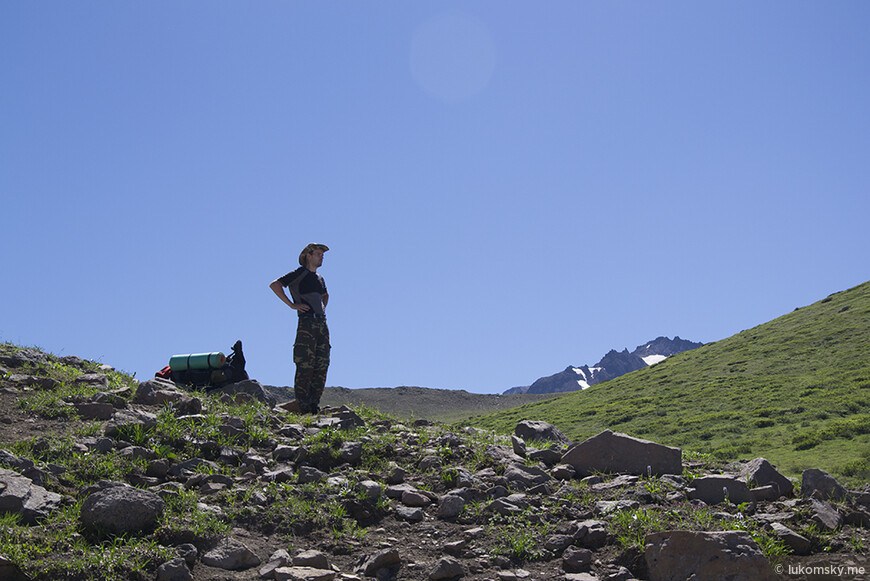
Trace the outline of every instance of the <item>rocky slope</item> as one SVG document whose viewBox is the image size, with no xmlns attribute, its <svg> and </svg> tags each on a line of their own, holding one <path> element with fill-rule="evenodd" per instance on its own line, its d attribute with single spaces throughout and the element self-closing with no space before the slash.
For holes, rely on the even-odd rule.
<svg viewBox="0 0 870 581">
<path fill-rule="evenodd" d="M 422 422 L 405 422 L 365 409 L 331 408 L 316 416 L 299 416 L 290 404 L 271 401 L 257 382 L 249 381 L 206 394 L 186 392 L 163 380 L 138 381 L 76 357 L 59 358 L 31 349 L 0 346 L 0 579 L 82 579 L 223 581 L 249 579 L 580 580 L 685 579 L 694 574 L 707 579 L 812 579 L 811 567 L 843 567 L 841 578 L 865 578 L 867 559 L 870 489 L 846 490 L 824 472 L 808 469 L 799 483 L 788 480 L 762 459 L 727 466 L 671 448 L 606 431 L 574 445 L 552 426 L 531 420 L 518 424 L 513 437 Z"/>
<path fill-rule="evenodd" d="M 659 337 L 643 345 L 637 347 L 631 353 L 625 348 L 621 353 L 611 349 L 596 365 L 569 366 L 561 372 L 538 379 L 529 386 L 511 388 L 505 391 L 504 395 L 523 393 L 536 394 L 559 393 L 577 391 L 646 367 L 659 362 L 670 356 L 700 347 L 703 343 L 687 341 L 677 336 L 673 339 Z"/>
</svg>

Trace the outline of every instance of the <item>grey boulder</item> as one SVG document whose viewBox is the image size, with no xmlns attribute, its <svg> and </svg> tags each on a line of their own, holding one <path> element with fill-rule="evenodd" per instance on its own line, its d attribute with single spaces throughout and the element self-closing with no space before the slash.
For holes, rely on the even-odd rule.
<svg viewBox="0 0 870 581">
<path fill-rule="evenodd" d="M 846 489 L 834 478 L 825 471 L 818 469 L 807 469 L 802 474 L 801 494 L 805 497 L 810 497 L 814 496 L 823 500 L 845 500 L 850 499 L 850 495 Z"/>
<path fill-rule="evenodd" d="M 526 442 L 533 441 L 540 441 L 555 442 L 561 444 L 568 444 L 570 441 L 565 434 L 549 423 L 541 421 L 529 420 L 522 420 L 515 428 L 515 435 Z"/>
<path fill-rule="evenodd" d="M 668 531 L 646 535 L 644 553 L 650 581 L 684 581 L 699 579 L 726 579 L 730 581 L 776 581 L 778 577 L 758 546 L 746 531 L 703 532 L 690 531 Z"/>
<path fill-rule="evenodd" d="M 202 562 L 209 566 L 233 571 L 244 570 L 259 566 L 262 561 L 245 545 L 235 539 L 227 538 L 209 551 L 202 558 Z"/>
<path fill-rule="evenodd" d="M 762 487 L 770 485 L 774 486 L 777 490 L 780 496 L 790 496 L 793 490 L 793 484 L 788 478 L 781 474 L 765 458 L 757 458 L 749 462 L 749 463 L 743 470 L 741 475 L 747 479 L 751 486 L 756 487 Z"/>
<path fill-rule="evenodd" d="M 754 497 L 747 485 L 742 481 L 732 477 L 715 475 L 694 479 L 687 492 L 688 498 L 700 500 L 709 505 L 719 504 L 725 502 L 729 502 L 733 504 L 750 503 L 754 501 Z"/>
<path fill-rule="evenodd" d="M 164 502 L 157 494 L 129 486 L 122 485 L 109 487 L 90 494 L 82 504 L 80 518 L 84 526 L 101 528 L 113 534 L 133 533 L 153 529 L 164 512 Z"/>
<path fill-rule="evenodd" d="M 61 496 L 35 484 L 32 480 L 13 471 L 0 468 L 0 514 L 6 513 L 21 514 L 22 520 L 28 524 L 35 524 L 37 520 L 46 517 L 61 504 Z"/>
<path fill-rule="evenodd" d="M 680 474 L 682 470 L 682 454 L 681 449 L 662 445 L 649 441 L 632 437 L 625 434 L 605 430 L 599 434 L 569 448 L 562 459 L 562 463 L 571 465 L 581 478 L 597 472 L 620 473 L 647 475 Z"/>
</svg>

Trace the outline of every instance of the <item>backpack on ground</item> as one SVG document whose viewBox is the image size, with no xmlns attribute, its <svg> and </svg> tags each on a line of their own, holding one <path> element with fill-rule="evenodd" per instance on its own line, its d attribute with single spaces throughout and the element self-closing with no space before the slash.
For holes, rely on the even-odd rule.
<svg viewBox="0 0 870 581">
<path fill-rule="evenodd" d="M 154 375 L 170 379 L 175 383 L 189 388 L 206 391 L 249 379 L 245 366 L 246 362 L 242 349 L 242 343 L 239 339 L 231 348 L 232 353 L 227 357 L 221 352 L 173 355 L 170 359 L 169 365 Z"/>
</svg>

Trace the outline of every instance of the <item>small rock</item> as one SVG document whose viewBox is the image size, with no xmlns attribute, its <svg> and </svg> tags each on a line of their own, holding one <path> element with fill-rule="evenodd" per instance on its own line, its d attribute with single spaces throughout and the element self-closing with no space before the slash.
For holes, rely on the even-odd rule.
<svg viewBox="0 0 870 581">
<path fill-rule="evenodd" d="M 807 469 L 802 474 L 801 496 L 806 497 L 816 496 L 822 500 L 842 500 L 851 498 L 848 491 L 834 479 L 831 475 L 824 471 L 817 469 Z"/>
<path fill-rule="evenodd" d="M 564 454 L 564 451 L 553 448 L 532 451 L 528 453 L 528 458 L 534 461 L 541 462 L 549 467 L 557 465 L 561 460 Z"/>
<path fill-rule="evenodd" d="M 133 403 L 145 405 L 162 405 L 166 403 L 179 401 L 183 395 L 173 382 L 159 378 L 152 378 L 139 384 L 132 400 Z"/>
<path fill-rule="evenodd" d="M 518 569 L 513 571 L 500 571 L 497 573 L 500 581 L 519 581 L 531 578 L 531 573 L 523 569 Z"/>
<path fill-rule="evenodd" d="M 298 481 L 300 484 L 307 483 L 319 482 L 326 479 L 327 474 L 311 466 L 301 466 L 298 471 Z"/>
<path fill-rule="evenodd" d="M 577 524 L 577 530 L 574 536 L 575 540 L 584 547 L 592 549 L 596 549 L 602 547 L 607 543 L 608 535 L 607 523 L 599 520 L 585 520 Z"/>
<path fill-rule="evenodd" d="M 413 490 L 404 491 L 401 497 L 401 501 L 404 505 L 414 507 L 421 507 L 426 506 L 432 503 L 432 500 L 426 495 L 419 491 Z"/>
<path fill-rule="evenodd" d="M 628 500 L 618 500 L 616 501 L 600 501 L 595 504 L 594 511 L 596 515 L 601 515 L 605 516 L 617 511 L 634 510 L 639 508 L 640 504 L 638 501 Z"/>
<path fill-rule="evenodd" d="M 782 541 L 787 546 L 797 555 L 805 555 L 809 554 L 811 547 L 811 541 L 805 537 L 793 531 L 781 523 L 775 522 L 771 524 L 771 528 L 777 538 Z"/>
<path fill-rule="evenodd" d="M 292 562 L 289 554 L 286 550 L 280 549 L 271 555 L 267 564 L 257 571 L 261 579 L 274 579 L 276 570 L 283 567 L 287 567 Z"/>
<path fill-rule="evenodd" d="M 165 458 L 158 459 L 149 461 L 146 468 L 146 475 L 149 476 L 159 478 L 165 478 L 169 471 L 171 465 L 169 460 Z"/>
<path fill-rule="evenodd" d="M 610 572 L 601 580 L 604 581 L 630 581 L 634 580 L 634 576 L 629 569 L 624 567 L 620 567 L 616 571 Z"/>
<path fill-rule="evenodd" d="M 497 485 L 490 488 L 486 491 L 486 496 L 489 498 L 497 499 L 509 496 L 510 492 L 505 486 Z"/>
<path fill-rule="evenodd" d="M 332 418 L 339 419 L 338 428 L 342 430 L 349 430 L 365 426 L 364 420 L 355 412 L 347 406 L 340 406 L 342 407 L 330 409 L 332 416 Z"/>
<path fill-rule="evenodd" d="M 440 457 L 433 455 L 428 455 L 421 459 L 418 465 L 418 469 L 422 472 L 426 472 L 428 471 L 437 469 L 442 467 L 443 463 L 442 459 Z"/>
<path fill-rule="evenodd" d="M 757 487 L 772 486 L 777 490 L 778 496 L 790 496 L 793 490 L 793 484 L 788 478 L 781 474 L 765 458 L 756 458 L 750 462 L 741 472 L 741 477 L 745 478 L 751 486 Z"/>
<path fill-rule="evenodd" d="M 378 483 L 371 480 L 363 480 L 358 485 L 358 489 L 367 500 L 375 501 L 381 497 L 383 493 L 383 487 Z"/>
<path fill-rule="evenodd" d="M 197 561 L 198 555 L 198 551 L 195 545 L 188 543 L 177 546 L 176 551 L 179 557 L 183 558 L 189 567 L 193 567 Z"/>
<path fill-rule="evenodd" d="M 533 466 L 526 466 L 522 464 L 511 464 L 505 471 L 504 476 L 509 482 L 521 488 L 529 488 L 533 486 L 547 482 L 551 479 L 550 475 L 540 468 Z"/>
<path fill-rule="evenodd" d="M 589 487 L 593 487 L 603 482 L 603 478 L 599 475 L 590 475 L 580 479 L 581 484 L 584 484 Z"/>
<path fill-rule="evenodd" d="M 363 447 L 362 442 L 345 442 L 341 447 L 338 452 L 339 459 L 342 461 L 353 465 L 358 463 L 362 457 Z"/>
<path fill-rule="evenodd" d="M 555 534 L 548 537 L 544 544 L 544 548 L 557 554 L 562 552 L 574 543 L 574 538 L 570 535 Z"/>
<path fill-rule="evenodd" d="M 564 581 L 599 581 L 598 577 L 590 573 L 580 572 L 582 573 L 567 573 L 564 577 Z"/>
<path fill-rule="evenodd" d="M 420 522 L 424 520 L 425 514 L 421 508 L 417 507 L 408 507 L 400 506 L 395 509 L 397 517 L 410 522 Z"/>
<path fill-rule="evenodd" d="M 834 506 L 824 501 L 813 498 L 811 499 L 813 514 L 811 520 L 823 528 L 832 531 L 837 529 L 843 525 L 843 518 Z"/>
<path fill-rule="evenodd" d="M 527 451 L 526 445 L 524 440 L 516 435 L 512 435 L 511 438 L 512 448 L 514 453 L 524 458 L 526 457 Z"/>
<path fill-rule="evenodd" d="M 156 456 L 153 451 L 140 446 L 132 446 L 128 446 L 122 449 L 119 453 L 120 457 L 135 460 L 153 460 Z"/>
<path fill-rule="evenodd" d="M 79 385 L 85 385 L 93 387 L 108 389 L 109 387 L 109 381 L 106 374 L 86 373 L 74 379 L 72 384 Z"/>
<path fill-rule="evenodd" d="M 406 471 L 397 465 L 393 465 L 391 470 L 384 479 L 385 483 L 388 485 L 397 485 L 403 483 L 406 475 Z"/>
<path fill-rule="evenodd" d="M 476 539 L 484 536 L 486 532 L 484 528 L 480 527 L 475 527 L 465 531 L 464 534 L 468 539 Z"/>
<path fill-rule="evenodd" d="M 756 502 L 765 501 L 773 501 L 780 497 L 780 492 L 778 487 L 774 485 L 767 485 L 765 486 L 757 487 L 750 490 L 751 495 Z"/>
<path fill-rule="evenodd" d="M 516 505 L 503 498 L 499 498 L 490 503 L 484 510 L 488 512 L 493 512 L 504 516 L 508 516 L 522 513 L 522 509 Z"/>
<path fill-rule="evenodd" d="M 314 568 L 310 567 L 281 567 L 274 570 L 274 579 L 277 581 L 332 581 L 336 575 L 335 571 Z"/>
<path fill-rule="evenodd" d="M 480 483 L 479 479 L 472 474 L 469 470 L 460 466 L 455 468 L 455 478 L 453 484 L 454 488 L 470 488 L 477 487 Z"/>
<path fill-rule="evenodd" d="M 293 440 L 301 440 L 306 436 L 308 432 L 306 428 L 299 424 L 288 424 L 281 427 L 277 432 L 280 435 Z M 290 412 L 293 413 L 298 413 L 298 408 L 296 412 Z M 280 405 L 278 409 L 282 409 Z M 295 400 L 292 401 L 295 405 Z"/>
<path fill-rule="evenodd" d="M 283 468 L 273 471 L 262 474 L 262 479 L 267 482 L 271 482 L 272 481 L 280 483 L 293 481 L 295 475 L 292 469 L 288 468 Z"/>
<path fill-rule="evenodd" d="M 281 444 L 279 444 L 272 452 L 272 458 L 278 462 L 295 462 L 299 457 L 301 447 Z"/>
<path fill-rule="evenodd" d="M 870 511 L 866 510 L 856 505 L 848 509 L 848 511 L 844 518 L 844 522 L 849 525 L 864 528 L 870 528 Z"/>
<path fill-rule="evenodd" d="M 401 566 L 402 562 L 399 552 L 395 549 L 388 549 L 379 552 L 373 555 L 366 560 L 361 569 L 365 576 L 371 577 L 375 577 L 379 571 L 386 569 L 394 573 L 398 571 Z"/>
<path fill-rule="evenodd" d="M 82 402 L 74 404 L 77 414 L 84 419 L 101 420 L 109 420 L 114 415 L 115 407 L 110 403 Z"/>
<path fill-rule="evenodd" d="M 330 569 L 330 564 L 326 554 L 315 550 L 308 550 L 302 552 L 295 556 L 292 560 L 293 565 L 297 567 L 307 567 L 315 569 Z"/>
<path fill-rule="evenodd" d="M 566 572 L 573 573 L 578 573 L 589 569 L 593 559 L 593 554 L 591 550 L 583 548 L 569 547 L 562 553 L 562 567 Z"/>
<path fill-rule="evenodd" d="M 96 394 L 91 398 L 94 403 L 110 404 L 116 408 L 125 408 L 127 405 L 127 399 L 131 398 L 133 394 L 132 390 L 129 388 L 123 388 L 121 389 L 101 392 Z"/>
<path fill-rule="evenodd" d="M 193 576 L 184 559 L 179 557 L 171 560 L 158 567 L 156 581 L 193 581 Z"/>
<path fill-rule="evenodd" d="M 43 377 L 28 375 L 14 374 L 8 377 L 8 381 L 18 387 L 30 387 L 38 390 L 51 391 L 55 390 L 60 384 L 56 379 L 48 377 Z"/>
<path fill-rule="evenodd" d="M 245 396 L 262 401 L 271 407 L 276 406 L 276 401 L 268 395 L 261 384 L 255 380 L 245 380 L 240 382 L 224 386 L 210 391 L 211 395 L 222 396 L 234 401 L 245 401 Z"/>
<path fill-rule="evenodd" d="M 552 470 L 552 475 L 554 479 L 561 480 L 569 480 L 573 478 L 576 474 L 576 470 L 571 466 L 567 464 L 557 464 Z"/>
<path fill-rule="evenodd" d="M 429 575 L 429 579 L 433 581 L 438 581 L 448 579 L 453 579 L 463 577 L 466 573 L 462 563 L 456 559 L 451 557 L 445 557 L 440 559 L 433 570 Z"/>
<path fill-rule="evenodd" d="M 260 559 L 246 546 L 242 543 L 234 539 L 227 539 L 218 543 L 218 546 L 207 552 L 202 558 L 202 562 L 209 566 L 233 571 L 244 570 L 259 566 L 261 563 Z"/>
<path fill-rule="evenodd" d="M 449 542 L 443 546 L 443 550 L 447 553 L 451 555 L 457 556 L 461 556 L 462 552 L 467 548 L 468 544 L 468 540 L 461 540 L 457 541 Z"/>
<path fill-rule="evenodd" d="M 437 514 L 439 518 L 448 519 L 454 518 L 460 515 L 464 509 L 466 502 L 462 497 L 456 494 L 448 494 L 441 498 L 439 502 L 438 512 Z"/>
<path fill-rule="evenodd" d="M 110 421 L 104 426 L 104 436 L 111 438 L 121 438 L 125 433 L 137 432 L 146 433 L 154 429 L 157 424 L 157 416 L 152 413 L 136 410 L 120 410 L 115 413 Z"/>
<path fill-rule="evenodd" d="M 11 561 L 7 557 L 0 555 L 0 579 L 7 581 L 30 581 L 30 578 L 26 575 Z"/>
<path fill-rule="evenodd" d="M 402 498 L 405 492 L 411 491 L 412 492 L 417 492 L 416 488 L 408 484 L 399 484 L 393 485 L 387 487 L 385 493 L 388 498 L 400 500 Z"/>
<path fill-rule="evenodd" d="M 514 453 L 512 449 L 506 446 L 498 445 L 489 445 L 485 450 L 484 454 L 498 465 L 506 465 L 512 463 L 521 463 L 525 460 L 520 456 Z"/>
<path fill-rule="evenodd" d="M 736 504 L 753 502 L 754 499 L 746 483 L 736 478 L 725 476 L 706 476 L 693 480 L 687 492 L 688 498 L 700 500 L 709 505 L 713 505 L 725 502 Z"/>
<path fill-rule="evenodd" d="M 531 420 L 523 420 L 516 426 L 514 431 L 515 435 L 527 442 L 532 441 L 548 441 L 566 445 L 571 442 L 568 437 L 554 426 L 546 422 Z"/>
<path fill-rule="evenodd" d="M 29 468 L 33 468 L 35 463 L 31 460 L 18 457 L 4 449 L 0 449 L 0 464 L 12 467 L 19 471 L 23 471 Z M 10 475 L 20 476 L 11 471 Z"/>
<path fill-rule="evenodd" d="M 602 492 L 630 486 L 632 486 L 639 481 L 639 476 L 629 475 L 621 475 L 609 481 L 596 483 L 591 485 L 592 490 L 598 492 Z"/>
</svg>

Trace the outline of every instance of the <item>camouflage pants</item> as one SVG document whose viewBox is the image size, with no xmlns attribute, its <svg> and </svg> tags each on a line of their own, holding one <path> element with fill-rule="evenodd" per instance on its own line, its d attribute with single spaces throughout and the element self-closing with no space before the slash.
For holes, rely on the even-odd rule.
<svg viewBox="0 0 870 581">
<path fill-rule="evenodd" d="M 296 399 L 303 411 L 315 411 L 319 403 L 325 384 L 330 355 L 329 331 L 325 319 L 303 316 L 299 318 L 296 338 L 293 352 L 296 369 L 294 390 Z"/>
</svg>

